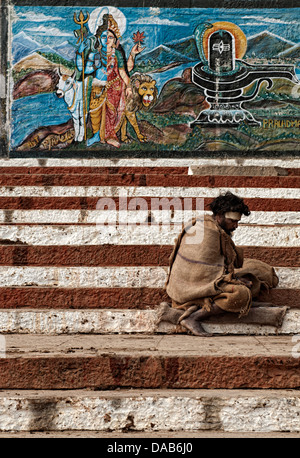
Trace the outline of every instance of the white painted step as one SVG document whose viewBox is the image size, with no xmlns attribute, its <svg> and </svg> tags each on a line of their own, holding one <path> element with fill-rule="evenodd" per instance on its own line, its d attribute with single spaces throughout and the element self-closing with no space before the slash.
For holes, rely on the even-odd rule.
<svg viewBox="0 0 300 458">
<path fill-rule="evenodd" d="M 147 220 L 150 210 L 153 223 L 147 226 L 154 226 L 154 223 L 171 224 L 187 224 L 192 218 L 196 217 L 200 218 L 205 214 L 212 214 L 208 211 L 193 210 L 187 210 L 183 207 L 174 211 L 166 209 L 162 210 L 152 210 L 149 204 L 149 209 L 121 211 L 113 210 L 31 210 L 5 210 L 0 209 L 0 224 L 10 223 L 11 224 L 76 224 L 96 224 L 100 225 L 107 222 L 111 224 L 144 224 Z M 300 225 L 300 212 L 286 211 L 251 211 L 251 215 L 243 217 L 239 227 L 247 226 L 249 224 L 264 225 Z"/>
<path fill-rule="evenodd" d="M 243 198 L 263 198 L 296 199 L 300 198 L 300 189 L 294 188 L 279 188 L 221 187 L 207 187 L 155 186 L 0 186 L 0 197 L 23 197 L 27 196 L 36 197 L 71 197 L 75 196 L 80 197 L 130 197 L 168 197 L 172 198 L 177 197 L 216 197 L 221 193 L 228 191 L 238 195 Z"/>
<path fill-rule="evenodd" d="M 0 266 L 0 287 L 16 287 L 35 286 L 39 287 L 92 288 L 135 288 L 148 287 L 163 288 L 167 277 L 168 267 L 166 266 L 103 266 L 94 267 L 86 266 L 69 267 L 35 266 Z M 300 289 L 300 267 L 276 267 L 275 270 L 279 278 L 279 288 L 289 288 Z"/>
<path fill-rule="evenodd" d="M 69 430 L 59 431 L 22 431 L 16 432 L 14 431 L 0 432 L 0 439 L 8 438 L 13 439 L 21 438 L 60 439 L 88 438 L 103 439 L 100 443 L 102 450 L 106 453 L 108 448 L 107 441 L 109 441 L 108 445 L 114 444 L 118 439 L 124 439 L 128 441 L 132 444 L 139 444 L 141 440 L 145 444 L 145 439 L 157 443 L 159 438 L 166 443 L 178 441 L 182 444 L 184 439 L 185 444 L 196 439 L 220 439 L 229 438 L 234 439 L 238 438 L 242 439 L 253 438 L 281 439 L 286 438 L 290 439 L 295 438 L 300 439 L 300 431 L 289 431 L 281 432 L 276 431 L 254 432 L 227 432 L 218 430 L 186 431 L 155 431 L 151 432 L 135 431 L 101 431 L 95 430 L 91 431 L 87 430 L 80 431 Z M 202 449 L 202 445 L 197 442 L 193 446 L 193 452 L 196 448 Z M 75 441 L 74 447 L 77 445 Z"/>
<path fill-rule="evenodd" d="M 235 432 L 300 432 L 300 394 L 298 390 L 131 390 L 109 391 L 68 390 L 62 391 L 0 391 L 0 431 L 37 431 L 109 431 L 118 432 L 133 431 L 146 433 L 153 432 L 201 432 L 212 431 Z"/>
<path fill-rule="evenodd" d="M 109 310 L 105 309 L 97 310 L 84 309 L 76 310 L 43 309 L 35 310 L 24 309 L 8 310 L 2 309 L 0 313 L 0 334 L 31 334 L 54 335 L 97 334 L 129 334 L 133 333 L 142 334 L 174 334 L 187 332 L 182 328 L 163 321 L 157 326 L 157 312 L 153 310 Z M 277 328 L 273 326 L 239 323 L 217 323 L 203 322 L 203 326 L 206 331 L 218 335 L 288 335 L 295 336 L 300 335 L 300 309 L 289 309 L 284 318 L 282 326 Z"/>
<path fill-rule="evenodd" d="M 10 167 L 14 166 L 31 167 L 40 167 L 44 166 L 51 167 L 177 167 L 189 167 L 213 165 L 232 166 L 254 166 L 269 167 L 300 168 L 300 159 L 291 156 L 282 158 L 264 158 L 256 157 L 248 158 L 244 157 L 228 158 L 176 158 L 160 158 L 156 159 L 142 158 L 113 158 L 111 159 L 97 158 L 20 158 L 0 159 L 0 167 Z"/>
<path fill-rule="evenodd" d="M 173 245 L 175 240 L 178 236 L 182 229 L 181 223 L 174 225 L 155 225 L 150 223 L 143 225 L 114 225 L 107 226 L 98 224 L 79 226 L 81 225 L 42 225 L 38 226 L 34 225 L 0 225 L 0 239 L 13 243 L 33 245 L 98 245 L 105 244 L 124 245 Z M 274 247 L 298 247 L 300 238 L 300 225 L 254 226 L 241 224 L 233 237 L 233 241 L 238 245 Z"/>
</svg>

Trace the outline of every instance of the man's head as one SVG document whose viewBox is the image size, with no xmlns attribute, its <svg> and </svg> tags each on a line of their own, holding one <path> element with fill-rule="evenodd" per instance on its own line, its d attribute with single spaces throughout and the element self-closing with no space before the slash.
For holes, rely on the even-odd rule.
<svg viewBox="0 0 300 458">
<path fill-rule="evenodd" d="M 216 220 L 223 230 L 230 235 L 237 227 L 242 215 L 249 216 L 250 212 L 248 207 L 242 199 L 228 191 L 226 193 L 217 197 L 213 201 L 209 206 Z"/>
</svg>

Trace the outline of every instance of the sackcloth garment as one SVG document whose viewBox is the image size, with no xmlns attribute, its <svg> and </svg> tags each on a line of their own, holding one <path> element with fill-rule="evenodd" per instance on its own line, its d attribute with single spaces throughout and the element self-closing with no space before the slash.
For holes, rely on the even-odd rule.
<svg viewBox="0 0 300 458">
<path fill-rule="evenodd" d="M 199 308 L 204 308 L 209 311 L 213 302 L 225 312 L 235 312 L 242 316 L 248 315 L 253 299 L 258 296 L 260 292 L 277 286 L 279 280 L 273 267 L 261 261 L 244 258 L 242 248 L 235 245 L 231 237 L 219 225 L 212 216 L 205 215 L 203 219 L 194 219 L 188 226 L 183 229 L 176 242 L 170 258 L 168 277 L 165 286 L 166 291 L 172 302 L 172 307 L 183 312 L 178 319 L 178 323 Z M 245 278 L 251 281 L 253 285 L 250 290 L 239 278 Z"/>
</svg>

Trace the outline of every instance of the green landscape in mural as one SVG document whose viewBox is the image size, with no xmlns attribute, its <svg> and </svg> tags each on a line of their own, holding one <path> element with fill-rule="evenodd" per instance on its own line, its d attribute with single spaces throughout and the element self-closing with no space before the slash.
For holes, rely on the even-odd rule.
<svg viewBox="0 0 300 458">
<path fill-rule="evenodd" d="M 14 7 L 11 13 L 10 24 L 12 32 L 10 71 L 11 75 L 10 150 L 19 152 L 84 151 L 126 151 L 130 152 L 189 151 L 299 151 L 300 113 L 300 72 L 299 9 L 199 9 L 88 7 Z"/>
</svg>

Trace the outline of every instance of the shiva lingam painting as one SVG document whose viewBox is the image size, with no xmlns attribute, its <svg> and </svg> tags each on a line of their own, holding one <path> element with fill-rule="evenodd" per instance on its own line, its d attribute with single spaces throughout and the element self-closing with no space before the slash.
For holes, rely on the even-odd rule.
<svg viewBox="0 0 300 458">
<path fill-rule="evenodd" d="M 206 24 L 198 26 L 195 32 L 195 38 L 201 60 L 192 70 L 192 79 L 195 84 L 204 89 L 205 98 L 209 105 L 207 109 L 202 110 L 197 119 L 191 123 L 191 127 L 198 124 L 202 126 L 223 125 L 237 126 L 244 121 L 253 126 L 261 125 L 248 110 L 243 108 L 243 103 L 255 99 L 262 82 L 266 81 L 270 90 L 273 85 L 272 78 L 283 78 L 298 83 L 293 65 L 250 65 L 242 60 L 247 48 L 247 40 L 241 29 L 234 24 L 225 22 L 218 22 L 214 24 Z M 243 95 L 243 90 L 254 82 L 254 87 L 250 95 Z"/>
<path fill-rule="evenodd" d="M 25 6 L 18 0 L 10 0 L 7 19 L 7 64 L 1 77 L 6 79 L 6 108 L 7 143 L 11 157 L 37 156 L 42 157 L 114 156 L 115 152 L 128 156 L 163 157 L 211 154 L 222 152 L 260 152 L 279 151 L 283 154 L 297 154 L 300 150 L 300 50 L 298 18 L 300 8 L 255 9 L 231 8 L 174 8 L 98 6 L 66 6 L 59 0 L 60 6 L 44 6 L 36 0 Z"/>
</svg>

